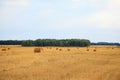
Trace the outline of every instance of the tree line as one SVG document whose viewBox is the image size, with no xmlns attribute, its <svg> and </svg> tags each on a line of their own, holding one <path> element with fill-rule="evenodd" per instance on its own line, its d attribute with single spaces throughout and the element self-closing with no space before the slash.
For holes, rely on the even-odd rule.
<svg viewBox="0 0 120 80">
<path fill-rule="evenodd" d="M 23 41 L 21 40 L 0 40 L 0 45 L 21 45 Z"/>
<path fill-rule="evenodd" d="M 56 39 L 38 39 L 36 40 L 0 40 L 0 45 L 15 45 L 30 46 L 71 46 L 86 47 L 91 45 L 89 44 L 91 44 L 89 40 L 85 39 L 58 39 L 60 40 Z"/>
<path fill-rule="evenodd" d="M 116 43 L 108 42 L 101 42 L 93 43 L 92 41 L 91 45 L 113 45 L 120 46 L 120 43 Z"/>
<path fill-rule="evenodd" d="M 35 40 L 0 40 L 0 45 L 15 45 L 30 46 L 76 46 L 80 47 L 78 46 L 82 47 L 86 47 L 92 45 L 113 45 L 120 46 L 120 43 L 116 43 L 102 42 L 93 43 L 93 41 L 91 44 L 90 40 L 84 39 L 58 39 L 60 40 L 56 39 L 39 39 Z"/>
</svg>

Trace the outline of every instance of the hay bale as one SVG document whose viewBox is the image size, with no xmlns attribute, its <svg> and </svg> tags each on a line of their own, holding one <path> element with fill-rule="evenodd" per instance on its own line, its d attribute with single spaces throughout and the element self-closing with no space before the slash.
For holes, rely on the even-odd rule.
<svg viewBox="0 0 120 80">
<path fill-rule="evenodd" d="M 59 51 L 62 51 L 62 49 L 59 49 Z"/>
<path fill-rule="evenodd" d="M 96 49 L 92 50 L 95 52 L 96 52 Z"/>
<path fill-rule="evenodd" d="M 89 49 L 86 50 L 89 51 Z"/>
<path fill-rule="evenodd" d="M 7 50 L 4 48 L 0 50 L 5 51 Z"/>
<path fill-rule="evenodd" d="M 10 48 L 6 48 L 9 50 L 10 50 Z"/>
<path fill-rule="evenodd" d="M 70 49 L 67 49 L 67 51 L 70 51 Z"/>
<path fill-rule="evenodd" d="M 59 48 L 56 48 L 57 51 Z"/>
<path fill-rule="evenodd" d="M 43 48 L 35 48 L 34 51 L 34 53 L 39 53 L 43 51 Z"/>
<path fill-rule="evenodd" d="M 114 49 L 114 47 L 111 48 Z"/>
</svg>

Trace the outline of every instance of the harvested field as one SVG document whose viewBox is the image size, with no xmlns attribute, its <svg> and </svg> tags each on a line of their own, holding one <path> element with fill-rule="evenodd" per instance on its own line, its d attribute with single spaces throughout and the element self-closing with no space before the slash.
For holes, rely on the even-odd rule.
<svg viewBox="0 0 120 80">
<path fill-rule="evenodd" d="M 96 46 L 88 47 L 89 51 L 86 50 L 86 47 L 84 48 L 79 47 L 79 49 L 75 47 L 50 47 L 50 49 L 47 49 L 47 47 L 42 47 L 44 50 L 45 51 L 37 54 L 34 53 L 34 51 L 35 47 L 10 47 L 9 45 L 10 50 L 2 51 L 0 49 L 0 80 L 120 80 L 120 47 L 110 46 L 106 46 L 102 47 L 100 46 Z M 58 50 L 56 50 L 56 48 L 61 49 L 60 51 Z M 93 50 L 96 49 L 96 51 Z M 68 50 L 69 48 L 69 52 Z"/>
</svg>

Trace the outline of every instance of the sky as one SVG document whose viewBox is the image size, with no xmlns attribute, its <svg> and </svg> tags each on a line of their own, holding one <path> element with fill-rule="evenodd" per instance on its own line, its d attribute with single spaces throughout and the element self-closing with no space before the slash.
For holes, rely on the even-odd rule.
<svg viewBox="0 0 120 80">
<path fill-rule="evenodd" d="M 0 0 L 0 40 L 26 40 L 31 39 L 33 40 L 41 38 L 42 39 L 77 39 L 88 39 L 92 42 L 120 42 L 120 0 L 58 0 L 9 0 Z"/>
</svg>

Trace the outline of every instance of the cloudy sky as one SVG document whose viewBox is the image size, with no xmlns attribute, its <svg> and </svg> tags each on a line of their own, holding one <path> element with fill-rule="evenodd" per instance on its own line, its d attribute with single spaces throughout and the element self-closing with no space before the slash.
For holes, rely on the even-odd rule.
<svg viewBox="0 0 120 80">
<path fill-rule="evenodd" d="M 92 41 L 93 42 L 105 41 L 112 42 L 120 42 L 120 0 L 58 0 L 9 0 L 0 0 L 0 40 L 7 40 L 11 39 L 13 40 L 17 39 L 19 40 L 28 39 L 32 39 L 34 40 L 40 38 L 46 38 L 65 39 L 77 38 L 84 39 L 88 39 Z"/>
</svg>

